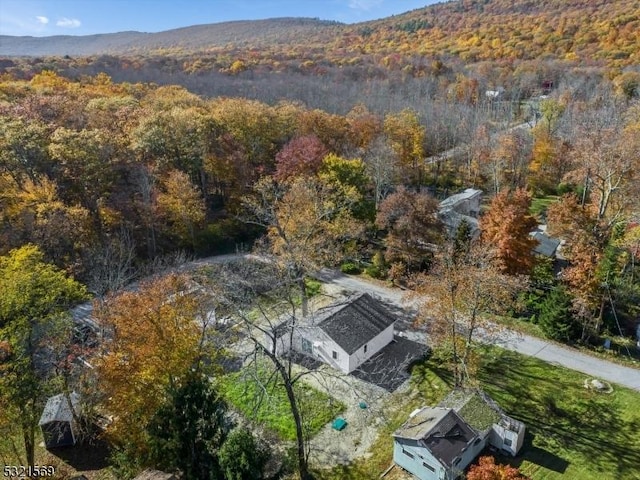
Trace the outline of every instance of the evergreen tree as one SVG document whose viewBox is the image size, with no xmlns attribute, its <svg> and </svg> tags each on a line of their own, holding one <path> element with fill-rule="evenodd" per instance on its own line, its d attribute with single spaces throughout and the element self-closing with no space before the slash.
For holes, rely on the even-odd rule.
<svg viewBox="0 0 640 480">
<path fill-rule="evenodd" d="M 259 480 L 263 478 L 264 466 L 268 458 L 268 453 L 265 448 L 260 448 L 251 432 L 244 428 L 237 428 L 232 431 L 220 450 L 219 455 L 220 465 L 226 480 Z"/>
<path fill-rule="evenodd" d="M 219 480 L 223 478 L 218 459 L 218 451 L 225 439 L 228 429 L 224 417 L 226 406 L 224 402 L 217 394 L 205 376 L 193 375 L 185 384 L 172 391 L 168 401 L 158 411 L 147 428 L 150 438 L 151 462 L 157 467 L 168 470 L 179 470 L 183 472 L 185 480 Z"/>
<path fill-rule="evenodd" d="M 456 230 L 456 234 L 454 240 L 454 250 L 453 255 L 456 262 L 462 257 L 466 255 L 469 251 L 471 245 L 472 239 L 472 231 L 471 226 L 467 220 L 463 218 L 458 226 Z"/>
<path fill-rule="evenodd" d="M 574 321 L 571 314 L 571 299 L 562 286 L 557 286 L 549 292 L 549 293 L 541 303 L 539 307 L 538 322 L 544 334 L 548 337 L 553 339 L 566 341 L 574 339 L 578 332 Z"/>
</svg>

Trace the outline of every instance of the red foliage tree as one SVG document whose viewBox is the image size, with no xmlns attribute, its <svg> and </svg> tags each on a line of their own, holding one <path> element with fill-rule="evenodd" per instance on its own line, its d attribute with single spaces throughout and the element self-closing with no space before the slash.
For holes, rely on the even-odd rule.
<svg viewBox="0 0 640 480">
<path fill-rule="evenodd" d="M 300 176 L 310 176 L 315 174 L 319 169 L 328 151 L 318 137 L 314 135 L 308 135 L 295 138 L 288 142 L 276 156 L 276 167 L 275 178 L 280 181 L 287 180 L 293 177 Z"/>
<path fill-rule="evenodd" d="M 494 458 L 490 456 L 484 456 L 479 459 L 478 464 L 472 466 L 466 476 L 467 480 L 527 480 L 527 477 L 521 474 L 518 469 L 507 465 L 496 464 Z"/>
</svg>

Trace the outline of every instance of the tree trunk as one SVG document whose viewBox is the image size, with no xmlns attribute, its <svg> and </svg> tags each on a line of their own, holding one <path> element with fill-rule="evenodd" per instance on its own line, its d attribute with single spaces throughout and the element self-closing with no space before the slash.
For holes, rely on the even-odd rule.
<svg viewBox="0 0 640 480">
<path fill-rule="evenodd" d="M 292 381 L 285 367 L 274 354 L 265 349 L 262 349 L 272 362 L 280 374 L 285 388 L 296 427 L 296 431 L 298 467 L 301 480 L 313 480 L 313 476 L 309 473 L 305 447 L 305 439 L 303 430 L 302 419 L 298 406 Z"/>
<path fill-rule="evenodd" d="M 35 464 L 35 429 L 32 422 L 28 421 L 24 421 L 22 426 L 24 443 L 27 465 L 33 467 Z M 28 418 L 32 416 L 27 412 L 22 413 Z"/>
<path fill-rule="evenodd" d="M 301 276 L 298 281 L 298 285 L 300 289 L 301 299 L 302 318 L 306 318 L 308 315 L 308 298 L 304 276 Z"/>
<path fill-rule="evenodd" d="M 452 354 L 453 358 L 454 378 L 454 387 L 461 387 L 462 385 L 460 372 L 459 365 L 459 361 L 457 349 L 457 337 L 455 319 L 454 315 L 451 327 L 452 343 L 452 347 L 453 351 Z"/>
</svg>

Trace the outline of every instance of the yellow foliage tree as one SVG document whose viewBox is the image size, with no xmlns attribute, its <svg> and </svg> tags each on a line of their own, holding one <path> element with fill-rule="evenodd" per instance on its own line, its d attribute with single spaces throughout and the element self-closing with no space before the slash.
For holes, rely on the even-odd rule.
<svg viewBox="0 0 640 480">
<path fill-rule="evenodd" d="M 426 132 L 416 112 L 410 109 L 405 109 L 398 113 L 388 114 L 384 120 L 384 132 L 397 156 L 405 178 L 406 183 L 413 183 L 417 185 L 421 183 L 422 162 L 425 155 L 425 144 Z"/>
<path fill-rule="evenodd" d="M 171 170 L 162 182 L 162 188 L 157 197 L 158 214 L 167 221 L 169 228 L 168 233 L 176 237 L 185 245 L 195 246 L 195 229 L 204 222 L 206 210 L 204 200 L 200 192 L 192 183 L 187 174 L 178 170 Z"/>
</svg>

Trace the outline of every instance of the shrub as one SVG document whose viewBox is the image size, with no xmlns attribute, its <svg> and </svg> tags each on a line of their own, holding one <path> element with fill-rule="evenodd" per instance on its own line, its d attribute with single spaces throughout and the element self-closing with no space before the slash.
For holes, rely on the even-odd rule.
<svg viewBox="0 0 640 480">
<path fill-rule="evenodd" d="M 556 191 L 557 195 L 561 196 L 575 191 L 575 186 L 571 184 L 565 183 L 560 183 L 557 187 Z"/>
<path fill-rule="evenodd" d="M 306 293 L 308 297 L 312 297 L 319 294 L 320 293 L 322 288 L 322 284 L 318 281 L 310 278 L 306 278 L 305 283 Z"/>
<path fill-rule="evenodd" d="M 469 471 L 466 478 L 469 480 L 526 480 L 526 477 L 521 474 L 517 468 L 505 465 L 496 464 L 494 458 L 490 456 L 484 456 L 479 459 L 477 464 L 472 466 Z"/>
<path fill-rule="evenodd" d="M 385 276 L 381 269 L 374 265 L 372 265 L 365 268 L 365 273 L 369 276 L 373 278 L 379 279 L 384 277 Z"/>
<path fill-rule="evenodd" d="M 251 432 L 244 428 L 236 428 L 230 434 L 222 446 L 219 452 L 219 461 L 226 480 L 258 480 L 262 479 L 265 465 L 269 457 L 269 453 L 264 447 L 260 447 Z"/>
<path fill-rule="evenodd" d="M 362 270 L 358 264 L 351 262 L 346 262 L 341 265 L 340 269 L 342 273 L 348 274 L 352 274 L 356 275 L 361 273 L 363 271 Z"/>
</svg>

